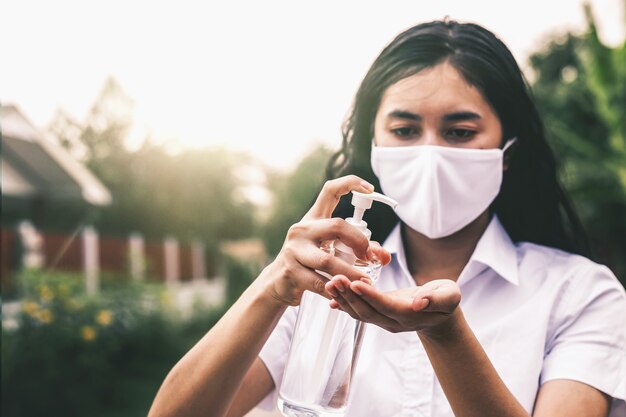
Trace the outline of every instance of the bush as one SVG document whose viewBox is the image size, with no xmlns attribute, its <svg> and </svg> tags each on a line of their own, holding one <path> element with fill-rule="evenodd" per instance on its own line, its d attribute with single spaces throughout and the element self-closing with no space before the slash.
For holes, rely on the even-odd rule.
<svg viewBox="0 0 626 417">
<path fill-rule="evenodd" d="M 226 302 L 228 306 L 232 305 L 252 283 L 260 273 L 261 267 L 251 262 L 242 261 L 229 256 L 224 256 L 224 274 L 227 279 Z"/>
<path fill-rule="evenodd" d="M 96 297 L 84 295 L 82 279 L 78 276 L 28 272 L 21 277 L 22 308 L 12 327 L 3 329 L 2 358 L 2 415 L 26 417 L 47 415 L 116 417 L 146 415 L 155 394 L 168 371 L 184 354 L 219 318 L 222 312 L 197 309 L 190 319 L 182 320 L 172 307 L 163 286 L 131 283 L 111 286 Z"/>
</svg>

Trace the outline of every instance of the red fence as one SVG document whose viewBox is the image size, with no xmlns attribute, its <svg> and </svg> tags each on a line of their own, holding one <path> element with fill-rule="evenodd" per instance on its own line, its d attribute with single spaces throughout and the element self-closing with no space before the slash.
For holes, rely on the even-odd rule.
<svg viewBox="0 0 626 417">
<path fill-rule="evenodd" d="M 145 253 L 146 273 L 149 278 L 163 281 L 165 278 L 165 271 L 164 252 L 163 243 L 161 242 L 149 241 L 145 243 Z"/>
<path fill-rule="evenodd" d="M 190 280 L 193 276 L 193 271 L 192 267 L 193 263 L 192 252 L 192 247 L 187 245 L 182 245 L 179 249 L 180 276 L 182 281 L 186 281 Z"/>
<path fill-rule="evenodd" d="M 46 268 L 61 271 L 74 272 L 83 270 L 83 253 L 81 236 L 77 235 L 72 238 L 72 235 L 52 233 L 42 233 L 43 241 L 44 264 Z"/>
<path fill-rule="evenodd" d="M 44 232 L 38 232 L 42 239 L 41 252 L 44 260 L 43 267 L 52 270 L 71 272 L 83 272 L 85 267 L 85 242 L 81 233 L 75 235 Z M 97 268 L 101 271 L 130 279 L 132 274 L 131 267 L 131 256 L 129 239 L 123 237 L 97 236 L 97 246 L 92 250 L 97 250 Z M 20 249 L 19 234 L 15 230 L 1 228 L 1 244 L 1 276 L 3 291 L 14 289 L 12 277 L 20 264 Z M 178 256 L 169 257 L 179 264 L 169 270 L 179 271 L 178 276 L 168 279 L 176 281 L 188 281 L 198 274 L 198 262 L 204 262 L 204 270 L 213 272 L 214 268 L 206 264 L 201 244 L 196 247 L 194 260 L 194 247 L 190 244 L 178 243 Z M 166 249 L 164 241 L 143 241 L 143 262 L 145 266 L 144 275 L 147 279 L 158 281 L 166 281 Z M 194 262 L 196 266 L 194 271 Z"/>
<path fill-rule="evenodd" d="M 129 272 L 129 247 L 127 239 L 114 238 L 108 237 L 100 237 L 99 242 L 100 267 L 103 271 L 121 274 L 125 274 Z"/>
</svg>

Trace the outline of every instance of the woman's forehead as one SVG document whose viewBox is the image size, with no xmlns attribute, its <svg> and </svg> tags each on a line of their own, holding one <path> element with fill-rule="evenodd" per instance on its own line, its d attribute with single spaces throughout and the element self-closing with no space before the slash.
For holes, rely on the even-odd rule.
<svg viewBox="0 0 626 417">
<path fill-rule="evenodd" d="M 478 113 L 491 112 L 490 106 L 477 88 L 467 82 L 461 74 L 448 61 L 436 66 L 425 69 L 408 77 L 404 78 L 388 87 L 384 92 L 380 102 L 379 111 L 384 116 L 390 115 L 394 111 L 401 110 L 419 114 L 436 113 L 440 114 L 458 111 L 473 111 Z"/>
</svg>

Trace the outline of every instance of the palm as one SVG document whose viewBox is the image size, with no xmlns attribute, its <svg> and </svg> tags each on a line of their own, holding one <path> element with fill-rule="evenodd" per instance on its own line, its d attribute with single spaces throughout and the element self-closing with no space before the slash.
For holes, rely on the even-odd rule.
<svg viewBox="0 0 626 417">
<path fill-rule="evenodd" d="M 356 282 L 349 283 L 345 277 L 338 276 L 326 285 L 331 294 L 337 295 L 331 303 L 331 307 L 341 308 L 357 319 L 375 324 L 392 332 L 418 331 L 434 327 L 446 321 L 456 309 L 460 301 L 461 296 L 459 286 L 452 280 L 434 280 L 422 286 L 402 289 L 390 292 L 384 293 L 372 286 L 361 282 Z"/>
</svg>

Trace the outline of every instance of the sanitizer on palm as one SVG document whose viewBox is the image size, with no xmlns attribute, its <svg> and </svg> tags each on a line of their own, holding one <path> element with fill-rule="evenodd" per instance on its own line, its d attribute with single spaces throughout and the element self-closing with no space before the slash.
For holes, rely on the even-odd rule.
<svg viewBox="0 0 626 417">
<path fill-rule="evenodd" d="M 327 298 L 305 290 L 301 301 L 278 399 L 278 408 L 285 417 L 340 417 L 344 415 L 347 408 L 351 384 L 365 328 L 365 324 L 353 318 L 343 311 L 330 309 Z M 370 261 L 358 259 L 351 248 L 340 241 L 329 241 L 322 244 L 322 249 L 338 257 L 366 274 L 374 282 L 378 277 L 382 264 L 376 259 Z M 345 220 L 360 230 L 370 240 L 371 232 L 363 218 L 364 211 L 372 207 L 372 201 L 380 201 L 395 208 L 397 203 L 389 197 L 376 193 L 365 194 L 353 191 L 352 204 L 355 208 L 353 217 Z M 329 277 L 324 271 L 316 271 L 322 275 Z"/>
</svg>

